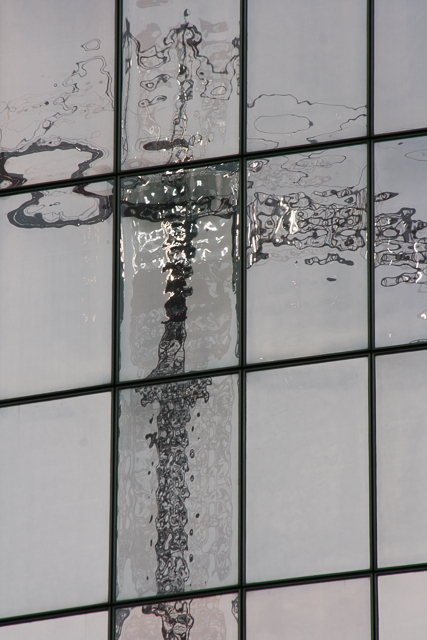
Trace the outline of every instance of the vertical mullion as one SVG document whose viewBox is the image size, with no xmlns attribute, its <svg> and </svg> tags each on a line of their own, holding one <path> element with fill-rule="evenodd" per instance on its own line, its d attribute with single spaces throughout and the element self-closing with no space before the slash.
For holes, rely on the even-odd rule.
<svg viewBox="0 0 427 640">
<path fill-rule="evenodd" d="M 369 418 L 369 454 L 370 458 L 369 471 L 370 501 L 370 548 L 371 582 L 371 612 L 372 634 L 372 640 L 377 640 L 378 620 L 377 581 L 377 504 L 376 477 L 376 402 L 375 373 L 376 369 L 375 354 L 371 352 L 368 357 L 369 368 L 368 373 L 369 397 L 368 395 Z"/>
<path fill-rule="evenodd" d="M 239 145 L 240 155 L 243 156 L 246 152 L 246 106 L 247 84 L 247 0 L 240 0 L 240 54 L 239 65 L 240 69 L 239 78 L 240 102 L 239 100 L 240 116 L 240 136 Z"/>
</svg>

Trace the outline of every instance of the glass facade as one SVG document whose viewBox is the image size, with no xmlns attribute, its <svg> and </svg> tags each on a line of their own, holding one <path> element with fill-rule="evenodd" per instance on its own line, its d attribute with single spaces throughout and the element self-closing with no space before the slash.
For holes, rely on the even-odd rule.
<svg viewBox="0 0 427 640">
<path fill-rule="evenodd" d="M 0 43 L 0 391 L 0 640 L 253 640 L 257 638 L 299 640 L 392 640 L 397 637 L 426 638 L 427 628 L 427 120 L 424 112 L 427 8 L 418 0 L 332 0 L 327 4 L 286 0 L 100 0 L 86 2 L 4 0 Z"/>
</svg>

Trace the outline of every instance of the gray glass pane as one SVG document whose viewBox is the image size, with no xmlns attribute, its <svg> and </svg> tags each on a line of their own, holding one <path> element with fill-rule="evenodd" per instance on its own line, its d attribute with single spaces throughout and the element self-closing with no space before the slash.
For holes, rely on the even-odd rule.
<svg viewBox="0 0 427 640">
<path fill-rule="evenodd" d="M 237 376 L 196 379 L 122 391 L 120 397 L 120 436 L 119 440 L 117 593 L 120 599 L 141 597 L 157 593 L 171 593 L 237 583 L 237 517 L 238 465 L 237 458 L 238 434 L 237 424 L 238 402 Z"/>
<path fill-rule="evenodd" d="M 427 41 L 425 35 L 425 26 L 427 22 L 427 3 L 417 0 L 375 0 L 375 129 L 376 133 L 422 128 L 426 127 L 427 78 L 425 72 L 427 57 Z"/>
<path fill-rule="evenodd" d="M 378 576 L 379 617 L 379 640 L 400 640 L 406 638 L 413 640 L 424 640 L 427 636 L 427 572 L 414 572 L 414 573 Z"/>
<path fill-rule="evenodd" d="M 42 4 L 25 0 L 1 0 L 2 18 L 0 25 L 0 58 L 3 62 L 0 84 L 0 152 L 0 188 L 110 172 L 113 168 L 113 127 L 114 123 L 113 100 L 114 58 L 114 0 L 72 0 L 43 0 Z"/>
<path fill-rule="evenodd" d="M 0 618 L 55 609 L 69 608 L 106 601 L 108 594 L 109 508 L 110 474 L 110 394 L 104 393 L 34 404 L 0 408 L 0 509 L 2 516 L 0 520 Z"/>
<path fill-rule="evenodd" d="M 112 186 L 108 183 L 94 183 L 0 198 L 0 296 L 2 308 L 0 318 L 0 397 L 12 397 L 105 383 L 110 380 L 111 368 L 112 199 Z"/>
<path fill-rule="evenodd" d="M 8 626 L 0 627 L 0 640 L 104 640 L 108 640 L 108 612 L 98 612 L 84 615 L 80 615 L 58 618 Z"/>
<path fill-rule="evenodd" d="M 399 354 L 377 358 L 377 455 L 378 561 L 380 566 L 389 566 L 427 562 L 427 358 L 427 351 Z"/>
<path fill-rule="evenodd" d="M 364 145 L 325 151 L 274 157 L 248 162 L 247 313 L 247 361 L 271 360 L 366 347 L 367 333 L 366 216 L 366 151 Z"/>
<path fill-rule="evenodd" d="M 238 69 L 239 61 L 239 19 L 240 5 L 238 0 L 218 0 L 214 3 L 207 0 L 124 0 L 122 160 L 122 167 L 127 169 L 238 153 L 239 123 Z"/>
<path fill-rule="evenodd" d="M 404 343 L 425 342 L 427 338 L 427 154 L 427 137 L 398 141 L 382 142 L 375 146 L 375 215 L 375 296 L 376 346 L 385 346 Z"/>
<path fill-rule="evenodd" d="M 199 169 L 185 170 L 122 180 L 122 285 L 124 304 L 121 328 L 121 378 L 126 379 L 171 374 L 237 364 L 237 336 L 236 287 L 238 268 L 238 176 L 236 163 Z"/>
<path fill-rule="evenodd" d="M 248 592 L 246 598 L 246 608 L 247 616 L 246 627 L 248 640 L 276 640 L 283 638 L 287 640 L 343 640 L 370 640 L 370 590 L 369 579 L 362 579 L 312 584 Z"/>
<path fill-rule="evenodd" d="M 366 134 L 366 3 L 355 0 L 331 0 L 327 2 L 284 0 L 248 0 L 248 76 L 247 145 L 249 151 L 253 151 L 360 136 Z"/>
<path fill-rule="evenodd" d="M 116 640 L 133 640 L 138 637 L 147 640 L 173 639 L 178 638 L 184 640 L 238 640 L 238 593 L 215 596 L 142 605 L 136 607 L 116 609 Z"/>
<path fill-rule="evenodd" d="M 247 380 L 247 410 L 246 567 L 248 580 L 252 582 L 361 569 L 369 565 L 368 429 L 367 408 L 367 362 L 363 359 L 359 359 L 249 373 Z"/>
</svg>

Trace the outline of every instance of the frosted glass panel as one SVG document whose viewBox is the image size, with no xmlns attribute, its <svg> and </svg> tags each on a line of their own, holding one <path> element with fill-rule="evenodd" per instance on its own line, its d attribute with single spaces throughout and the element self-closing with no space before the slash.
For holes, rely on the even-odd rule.
<svg viewBox="0 0 427 640">
<path fill-rule="evenodd" d="M 239 101 L 238 88 L 240 0 L 163 0 L 159 2 L 151 0 L 124 0 L 122 165 L 125 169 L 227 155 L 237 153 L 239 146 Z"/>
<path fill-rule="evenodd" d="M 95 613 L 45 620 L 10 626 L 0 627 L 0 640 L 104 640 L 108 640 L 108 612 L 99 612 Z"/>
<path fill-rule="evenodd" d="M 214 378 L 204 378 L 122 391 L 120 395 L 120 420 L 118 494 L 118 533 L 117 576 L 118 597 L 123 599 L 227 585 L 237 583 L 238 459 L 238 402 L 237 375 Z"/>
<path fill-rule="evenodd" d="M 247 380 L 247 450 L 246 565 L 248 581 L 260 581 L 361 569 L 369 565 L 367 378 L 367 362 L 359 359 L 249 373 Z"/>
<path fill-rule="evenodd" d="M 247 308 L 247 361 L 270 360 L 361 348 L 365 348 L 367 339 L 366 210 L 366 150 L 364 145 L 332 150 L 267 158 L 248 162 Z"/>
<path fill-rule="evenodd" d="M 163 602 L 116 610 L 116 640 L 133 640 L 140 637 L 146 640 L 174 639 L 179 638 L 183 640 L 238 640 L 238 594 L 232 593 L 218 596 Z"/>
<path fill-rule="evenodd" d="M 125 179 L 122 183 L 122 282 L 124 305 L 121 329 L 121 379 L 160 376 L 237 364 L 237 306 L 236 289 L 238 270 L 238 180 L 237 165 L 233 163 L 204 168 Z"/>
<path fill-rule="evenodd" d="M 12 397 L 105 383 L 111 379 L 111 298 L 112 268 L 112 186 L 108 183 L 96 183 L 35 192 L 0 198 L 0 297 L 2 307 L 0 317 L 0 397 Z"/>
<path fill-rule="evenodd" d="M 366 135 L 366 3 L 355 0 L 331 0 L 327 2 L 283 0 L 248 0 L 248 103 L 247 120 L 248 150 L 252 151 L 347 138 Z"/>
<path fill-rule="evenodd" d="M 427 79 L 425 72 L 427 57 L 427 42 L 425 36 L 425 26 L 427 22 L 427 4 L 418 0 L 375 0 L 375 133 L 422 128 L 426 126 Z"/>
<path fill-rule="evenodd" d="M 375 197 L 376 201 L 375 244 L 376 345 L 380 346 L 427 341 L 427 137 L 397 141 L 383 142 L 375 145 Z"/>
<path fill-rule="evenodd" d="M 282 637 L 288 640 L 343 640 L 370 640 L 370 588 L 368 579 L 358 579 L 305 585 L 248 592 L 246 598 L 247 623 L 246 621 L 247 640 L 277 640 Z"/>
<path fill-rule="evenodd" d="M 398 640 L 406 638 L 413 640 L 425 640 L 427 633 L 427 572 L 422 572 L 404 574 L 379 576 L 378 581 L 379 615 L 379 640 Z"/>
<path fill-rule="evenodd" d="M 105 601 L 108 596 L 109 509 L 110 473 L 110 394 L 106 393 L 40 403 L 0 408 L 0 509 L 2 516 L 0 522 L 0 618 L 55 609 L 81 606 Z"/>
<path fill-rule="evenodd" d="M 105 173 L 113 170 L 113 98 L 114 60 L 114 0 L 72 0 L 45 0 L 41 3 L 24 0 L 1 0 L 2 18 L 0 25 L 0 58 L 3 62 L 0 84 L 0 135 L 2 155 L 0 161 L 0 188 Z"/>
<path fill-rule="evenodd" d="M 427 351 L 377 357 L 377 453 L 378 561 L 380 566 L 387 566 L 427 562 L 427 428 Z"/>
</svg>

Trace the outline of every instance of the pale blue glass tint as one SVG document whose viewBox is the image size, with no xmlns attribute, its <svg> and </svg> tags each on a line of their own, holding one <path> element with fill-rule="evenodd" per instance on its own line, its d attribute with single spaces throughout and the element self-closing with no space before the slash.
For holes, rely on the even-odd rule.
<svg viewBox="0 0 427 640">
<path fill-rule="evenodd" d="M 412 573 L 400 573 L 396 575 L 383 575 L 378 577 L 379 623 L 379 640 L 394 640 L 408 638 L 412 640 L 425 640 L 427 633 L 427 572 L 414 572 Z"/>
<path fill-rule="evenodd" d="M 247 252 L 247 357 L 249 362 L 265 361 L 363 348 L 367 347 L 367 290 L 366 231 L 367 227 L 366 146 L 359 146 L 254 160 L 247 163 L 248 194 L 247 215 L 248 219 Z"/>
<path fill-rule="evenodd" d="M 49 619 L 10 626 L 0 627 L 0 640 L 108 640 L 108 612 L 97 612 L 84 615 L 78 615 L 60 618 Z"/>
<path fill-rule="evenodd" d="M 377 408 L 377 482 L 378 562 L 381 567 L 427 562 L 427 371 L 427 350 L 410 353 L 384 356 L 376 358 L 377 384 L 376 394 Z"/>
<path fill-rule="evenodd" d="M 247 373 L 247 401 L 246 572 L 247 580 L 253 582 L 362 569 L 369 567 L 369 528 L 367 363 L 365 358 Z"/>
<path fill-rule="evenodd" d="M 53 189 L 0 198 L 0 295 L 1 303 L 0 326 L 0 398 L 21 396 L 107 383 L 111 380 L 111 328 L 113 199 L 111 183 L 102 182 Z"/>
<path fill-rule="evenodd" d="M 239 153 L 239 33 L 240 5 L 239 0 L 163 0 L 159 2 L 151 0 L 124 0 L 123 51 L 122 169 L 126 169 L 221 156 Z"/>
<path fill-rule="evenodd" d="M 248 0 L 248 18 L 247 143 L 248 151 L 254 151 L 321 142 L 366 135 L 366 3 L 358 0 L 332 0 L 328 2 L 283 0 Z"/>
<path fill-rule="evenodd" d="M 290 640 L 367 640 L 371 638 L 370 625 L 370 585 L 368 578 L 329 582 L 247 592 L 246 599 L 246 640 L 276 640 L 284 638 Z"/>
<path fill-rule="evenodd" d="M 25 0 L 1 0 L 2 19 L 0 23 L 0 56 L 3 66 L 0 82 L 0 151 L 4 154 L 0 161 L 0 188 L 107 173 L 113 171 L 113 140 L 114 118 L 113 103 L 114 57 L 114 0 L 72 0 L 44 0 L 40 2 L 29 2 Z"/>
<path fill-rule="evenodd" d="M 81 606 L 104 602 L 108 599 L 109 542 L 111 397 L 108 393 L 0 408 L 0 509 L 2 516 L 0 522 L 0 617 L 6 617 Z"/>
<path fill-rule="evenodd" d="M 128 380 L 144 377 L 154 377 L 234 365 L 238 363 L 237 344 L 238 212 L 238 172 L 236 162 L 197 169 L 178 170 L 135 178 L 125 178 L 122 182 L 122 253 L 121 280 L 123 303 L 120 341 L 121 355 L 121 379 Z"/>
<path fill-rule="evenodd" d="M 377 143 L 375 147 L 375 331 L 377 347 L 399 344 L 423 342 L 427 341 L 427 137 Z"/>
</svg>

